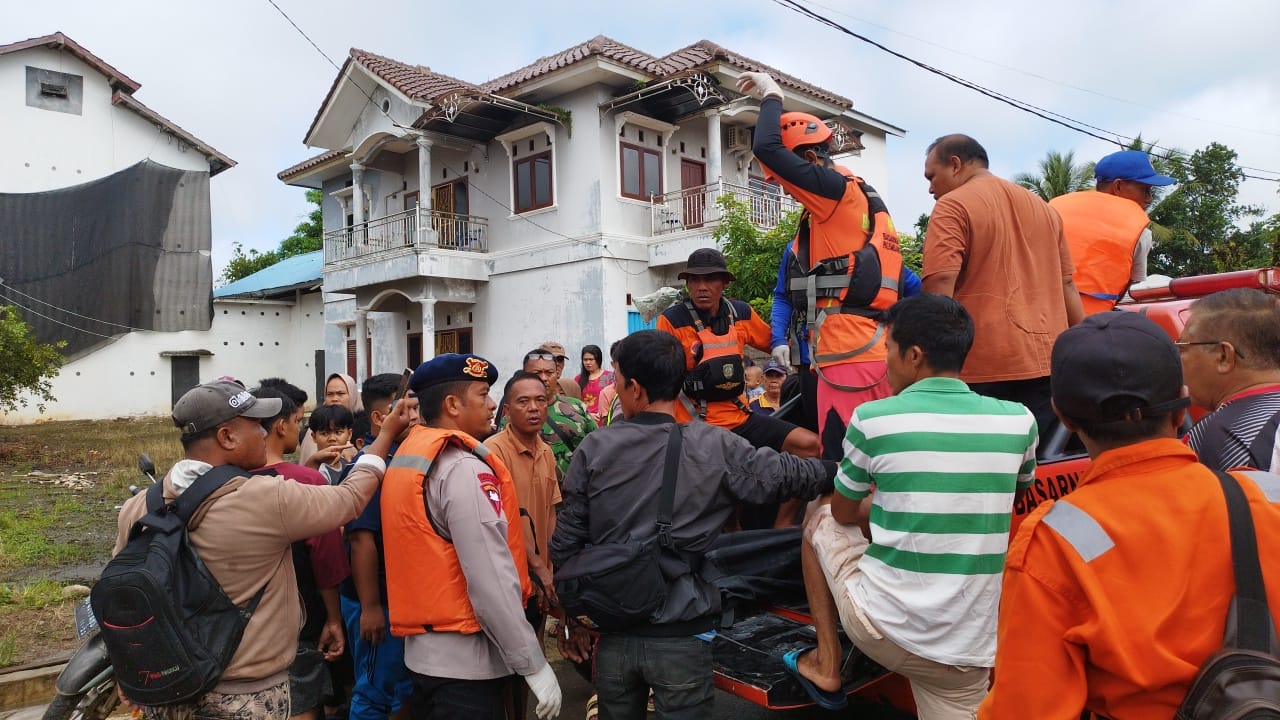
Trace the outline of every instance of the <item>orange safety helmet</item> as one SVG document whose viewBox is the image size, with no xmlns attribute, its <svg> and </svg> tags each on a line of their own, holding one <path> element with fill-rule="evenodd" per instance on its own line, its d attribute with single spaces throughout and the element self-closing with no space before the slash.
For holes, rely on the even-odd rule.
<svg viewBox="0 0 1280 720">
<path fill-rule="evenodd" d="M 786 112 L 781 115 L 781 138 L 784 145 L 789 150 L 793 151 L 798 147 L 823 143 L 829 140 L 833 134 L 831 129 L 817 117 L 811 114 L 800 112 Z"/>
</svg>

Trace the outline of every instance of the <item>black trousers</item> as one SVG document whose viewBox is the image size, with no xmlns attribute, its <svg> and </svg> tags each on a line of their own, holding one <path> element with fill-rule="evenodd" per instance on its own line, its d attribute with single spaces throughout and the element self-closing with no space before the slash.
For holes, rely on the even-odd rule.
<svg viewBox="0 0 1280 720">
<path fill-rule="evenodd" d="M 503 690 L 511 679 L 507 677 L 484 680 L 468 680 L 434 677 L 411 673 L 414 691 L 408 703 L 412 720 L 454 720 L 458 718 L 469 720 L 505 720 L 506 715 Z"/>
</svg>

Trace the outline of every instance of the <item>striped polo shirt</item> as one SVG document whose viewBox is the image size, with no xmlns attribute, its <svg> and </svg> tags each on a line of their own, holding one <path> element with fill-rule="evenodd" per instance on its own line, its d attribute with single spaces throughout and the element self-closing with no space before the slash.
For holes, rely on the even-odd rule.
<svg viewBox="0 0 1280 720">
<path fill-rule="evenodd" d="M 1023 405 L 978 395 L 959 379 L 933 377 L 918 381 L 895 396 L 862 404 L 853 413 L 844 444 L 844 457 L 835 481 L 837 491 L 855 501 L 872 495 L 870 544 L 848 589 L 852 600 L 887 638 L 916 655 L 949 665 L 992 667 L 994 663 L 997 611 L 1015 489 L 1029 485 L 1034 477 L 1037 428 L 1033 415 Z"/>
</svg>

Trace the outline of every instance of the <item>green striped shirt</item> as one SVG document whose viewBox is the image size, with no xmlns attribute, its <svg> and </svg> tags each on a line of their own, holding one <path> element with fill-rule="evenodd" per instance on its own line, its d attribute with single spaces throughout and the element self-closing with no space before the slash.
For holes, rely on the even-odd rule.
<svg viewBox="0 0 1280 720">
<path fill-rule="evenodd" d="M 852 596 L 884 634 L 909 651 L 938 662 L 955 665 L 990 666 L 994 658 L 996 612 L 1015 489 L 1029 485 L 1034 476 L 1037 429 L 1033 415 L 1022 405 L 976 395 L 959 379 L 929 378 L 916 382 L 896 396 L 859 405 L 849 423 L 835 489 L 846 497 L 858 501 L 871 495 L 871 542 L 860 564 L 862 575 L 849 583 Z"/>
</svg>

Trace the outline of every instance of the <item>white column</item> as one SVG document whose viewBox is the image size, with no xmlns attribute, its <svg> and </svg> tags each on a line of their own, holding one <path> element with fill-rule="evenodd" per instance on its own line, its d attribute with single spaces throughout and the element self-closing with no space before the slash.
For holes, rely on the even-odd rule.
<svg viewBox="0 0 1280 720">
<path fill-rule="evenodd" d="M 431 149 L 433 145 L 432 141 L 426 137 L 418 136 L 415 141 L 418 148 L 419 199 L 419 204 L 426 212 L 431 210 Z"/>
<path fill-rule="evenodd" d="M 706 113 L 707 125 L 708 160 L 707 165 L 708 183 L 716 183 L 722 179 L 722 153 L 721 120 L 719 110 L 711 110 Z"/>
<path fill-rule="evenodd" d="M 423 362 L 434 358 L 435 342 L 435 313 L 436 299 L 424 298 L 419 300 L 421 307 L 422 318 L 421 347 L 421 354 Z"/>
<path fill-rule="evenodd" d="M 353 206 L 354 224 L 359 225 L 366 222 L 363 186 L 363 173 L 366 166 L 354 161 L 351 165 L 353 185 L 353 191 L 352 198 Z"/>
<path fill-rule="evenodd" d="M 369 359 L 367 351 L 368 324 L 367 319 L 367 310 L 357 309 L 355 313 L 356 360 L 356 368 L 357 376 L 355 379 L 358 386 L 369 376 Z"/>
</svg>

